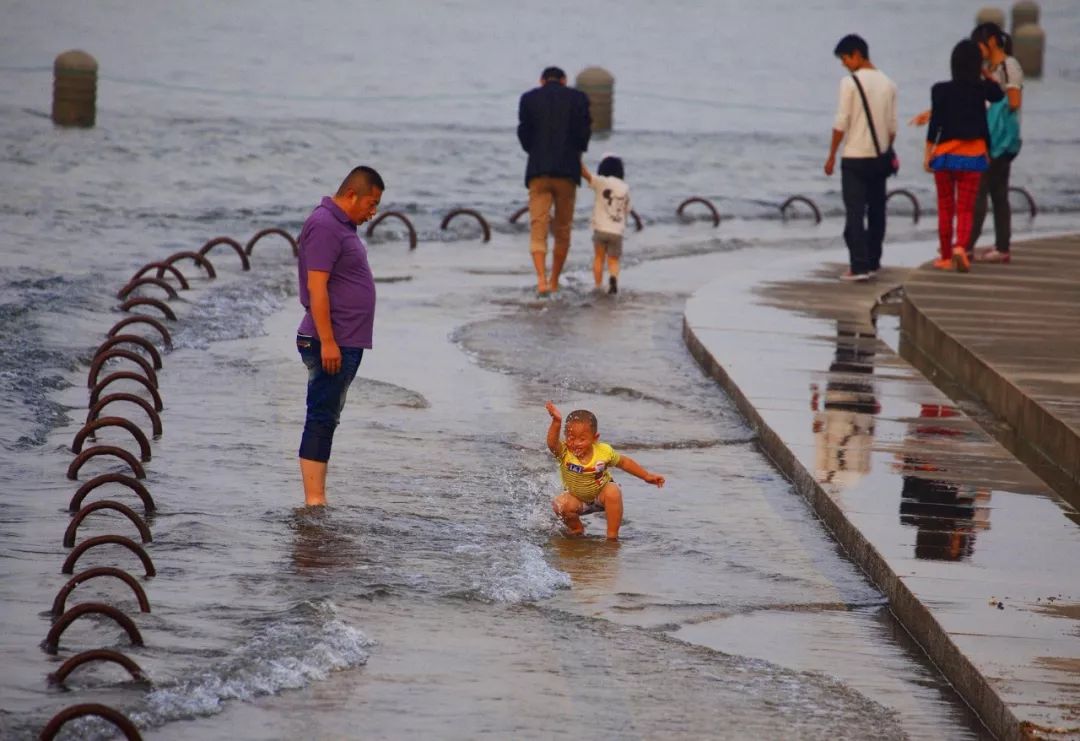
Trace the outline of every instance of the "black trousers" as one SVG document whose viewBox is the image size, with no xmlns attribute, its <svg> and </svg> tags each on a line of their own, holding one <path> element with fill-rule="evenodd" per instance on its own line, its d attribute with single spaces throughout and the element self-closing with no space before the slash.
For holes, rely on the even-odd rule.
<svg viewBox="0 0 1080 741">
<path fill-rule="evenodd" d="M 846 214 L 844 237 L 849 253 L 849 266 L 852 273 L 858 274 L 879 270 L 886 224 L 885 198 L 886 194 L 886 176 L 880 172 L 876 158 L 842 158 L 841 163 L 841 177 L 842 191 Z"/>
<path fill-rule="evenodd" d="M 991 160 L 989 167 L 981 176 L 974 214 L 971 235 L 966 249 L 971 254 L 981 234 L 987 213 L 987 198 L 993 203 L 995 246 L 999 252 L 1008 253 L 1010 249 L 1011 235 L 1011 209 L 1008 198 L 1008 190 L 1012 158 L 1005 157 Z"/>
</svg>

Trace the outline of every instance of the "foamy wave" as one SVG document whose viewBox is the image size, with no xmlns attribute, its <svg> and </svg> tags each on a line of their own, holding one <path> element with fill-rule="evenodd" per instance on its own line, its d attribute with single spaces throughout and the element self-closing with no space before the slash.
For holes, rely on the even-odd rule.
<svg viewBox="0 0 1080 741">
<path fill-rule="evenodd" d="M 541 548 L 530 543 L 520 543 L 515 559 L 512 554 L 500 559 L 489 568 L 479 571 L 485 575 L 484 581 L 473 585 L 473 594 L 487 601 L 506 603 L 532 602 L 552 596 L 558 589 L 568 589 L 572 585 L 569 575 L 550 566 L 545 559 Z"/>
<path fill-rule="evenodd" d="M 279 310 L 294 292 L 295 277 L 290 273 L 280 271 L 272 275 L 246 276 L 224 285 L 215 286 L 198 297 L 190 308 L 185 307 L 180 325 L 174 332 L 174 345 L 178 348 L 204 349 L 214 342 L 264 335 L 264 318 Z"/>
<path fill-rule="evenodd" d="M 142 729 L 157 727 L 173 721 L 213 715 L 222 712 L 229 701 L 246 701 L 285 690 L 302 688 L 316 681 L 324 680 L 333 672 L 365 665 L 369 655 L 367 650 L 373 643 L 359 630 L 334 617 L 313 624 L 309 617 L 312 611 L 324 617 L 334 612 L 333 604 L 307 604 L 294 612 L 308 613 L 307 619 L 295 615 L 283 621 L 279 619 L 266 625 L 222 662 L 205 670 L 192 672 L 190 680 L 152 688 L 139 705 L 129 709 L 128 716 Z M 114 730 L 95 719 L 86 719 L 77 728 L 80 737 L 110 737 Z"/>
<path fill-rule="evenodd" d="M 368 659 L 367 648 L 372 645 L 362 632 L 337 619 L 331 619 L 319 627 L 297 623 L 269 625 L 237 651 L 228 661 L 178 685 L 153 689 L 146 698 L 144 708 L 132 713 L 132 719 L 142 727 L 157 726 L 173 720 L 220 713 L 225 703 L 232 700 L 244 701 L 288 689 L 297 689 L 326 678 L 332 672 L 363 665 Z"/>
</svg>

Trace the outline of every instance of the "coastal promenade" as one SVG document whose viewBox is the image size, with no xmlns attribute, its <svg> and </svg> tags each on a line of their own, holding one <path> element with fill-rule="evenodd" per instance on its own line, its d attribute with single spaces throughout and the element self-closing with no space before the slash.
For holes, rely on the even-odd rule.
<svg viewBox="0 0 1080 741">
<path fill-rule="evenodd" d="M 804 254 L 751 267 L 704 286 L 687 301 L 683 337 L 701 366 L 720 383 L 758 434 L 761 448 L 809 501 L 842 547 L 887 597 L 892 611 L 995 736 L 1002 738 L 1080 738 L 1080 520 L 1076 505 L 1077 421 L 1080 416 L 1080 276 L 1076 260 L 1080 237 L 1064 237 L 1017 244 L 1014 265 L 977 267 L 967 276 L 913 266 L 926 257 L 925 249 L 888 256 L 913 267 L 886 268 L 875 283 L 848 286 L 835 280 L 841 264 L 822 265 L 818 256 Z"/>
<path fill-rule="evenodd" d="M 959 282 L 951 275 L 928 269 L 914 271 L 906 281 L 902 321 L 905 336 L 902 351 L 930 374 L 941 373 L 963 393 L 969 394 L 1005 423 L 1015 435 L 1004 442 L 1076 505 L 1080 506 L 1076 492 L 1080 489 L 1080 235 L 1028 241 L 1019 247 L 1017 261 L 1010 265 L 976 270 Z"/>
</svg>

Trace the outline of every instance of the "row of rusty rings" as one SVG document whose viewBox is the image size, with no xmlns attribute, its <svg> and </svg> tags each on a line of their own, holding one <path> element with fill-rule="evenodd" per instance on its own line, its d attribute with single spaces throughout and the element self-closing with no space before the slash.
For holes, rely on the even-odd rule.
<svg viewBox="0 0 1080 741">
<path fill-rule="evenodd" d="M 398 220 L 404 225 L 408 232 L 410 249 L 416 249 L 418 242 L 417 232 L 412 222 L 406 214 L 400 211 L 391 210 L 383 212 L 367 226 L 366 236 L 370 238 L 374 235 L 376 229 L 384 220 L 392 218 Z M 482 231 L 482 242 L 489 242 L 491 238 L 491 228 L 486 218 L 478 210 L 467 208 L 456 208 L 447 213 L 443 218 L 440 224 L 440 229 L 447 230 L 454 219 L 459 216 L 467 216 L 473 218 L 479 224 Z M 509 220 L 511 224 L 516 223 L 521 216 L 529 210 L 527 206 L 520 209 L 510 216 Z M 637 231 L 642 230 L 642 222 L 636 211 L 631 211 L 631 216 L 635 220 Z M 717 214 L 717 224 L 719 218 Z"/>
<path fill-rule="evenodd" d="M 787 199 L 780 207 L 781 214 L 786 220 L 789 207 L 796 203 L 805 203 L 812 211 L 816 223 L 820 224 L 822 220 L 822 213 L 812 199 L 801 195 L 796 195 Z M 912 207 L 912 215 L 913 223 L 917 224 L 921 217 L 921 205 L 915 194 L 906 189 L 895 189 L 886 194 L 886 202 L 897 196 L 901 196 L 909 201 Z M 1008 187 L 1008 193 L 1017 193 L 1023 196 L 1027 204 L 1030 218 L 1035 218 L 1038 213 L 1036 202 L 1028 190 L 1022 187 Z"/>
<path fill-rule="evenodd" d="M 90 405 L 86 421 L 74 438 L 71 450 L 77 454 L 67 471 L 68 479 L 76 479 L 84 463 L 97 456 L 115 456 L 128 465 L 132 474 L 104 473 L 81 484 L 68 505 L 73 515 L 63 537 L 63 546 L 72 549 L 60 571 L 73 577 L 58 591 L 50 610 L 54 621 L 42 645 L 47 654 L 57 654 L 62 633 L 75 621 L 87 615 L 101 615 L 111 618 L 126 632 L 133 646 L 144 645 L 142 635 L 132 619 L 114 606 L 98 602 L 87 602 L 66 608 L 67 599 L 79 585 L 98 577 L 111 576 L 125 583 L 135 595 L 141 612 L 150 613 L 150 602 L 142 585 L 131 573 L 119 568 L 103 565 L 75 573 L 75 566 L 82 554 L 100 545 L 113 544 L 125 547 L 140 559 L 147 578 L 157 575 L 154 564 L 142 545 L 127 537 L 114 534 L 91 537 L 75 546 L 78 528 L 88 515 L 103 510 L 117 511 L 133 523 L 143 544 L 153 541 L 147 521 L 156 509 L 156 504 L 141 480 L 147 475 L 141 464 L 151 459 L 150 439 L 137 424 L 121 416 L 100 416 L 105 407 L 115 402 L 129 402 L 141 407 L 149 419 L 154 440 L 163 434 L 160 412 L 163 408 L 156 371 L 162 369 L 162 356 L 155 344 L 142 335 L 130 333 L 128 328 L 145 325 L 156 331 L 164 348 L 172 348 L 172 336 L 161 321 L 141 314 L 134 314 L 114 324 L 92 358 L 87 383 L 90 390 Z M 165 279 L 168 274 L 182 290 L 190 288 L 189 281 L 174 263 L 191 258 L 212 280 L 217 274 L 206 255 L 217 245 L 226 245 L 238 253 L 243 271 L 250 270 L 250 256 L 256 243 L 266 236 L 277 234 L 288 241 L 295 257 L 298 253 L 296 240 L 285 230 L 273 228 L 257 232 L 244 247 L 226 236 L 210 240 L 196 252 L 178 252 L 161 261 L 144 265 L 116 295 L 124 301 L 120 310 L 130 312 L 137 306 L 150 306 L 161 312 L 164 318 L 175 322 L 176 316 L 169 305 L 156 299 L 130 295 L 139 288 L 158 287 L 170 299 L 179 297 L 177 289 Z M 141 738 L 136 726 L 124 714 L 103 704 L 87 703 L 67 707 L 48 721 L 39 738 L 52 739 L 67 722 L 89 714 L 111 721 L 129 739 Z M 51 683 L 62 684 L 73 671 L 84 664 L 101 661 L 119 664 L 137 681 L 150 681 L 135 661 L 117 650 L 95 649 L 80 652 L 66 660 L 49 678 Z M 126 504 L 106 499 L 83 506 L 83 501 L 96 488 L 109 483 L 124 485 L 138 496 L 145 510 L 142 517 Z M 98 445 L 84 449 L 87 440 L 94 440 L 98 429 L 117 426 L 129 432 L 139 447 L 141 461 L 120 446 Z M 109 385 L 122 379 L 140 383 L 150 399 L 128 392 L 102 394 Z M 119 371 L 100 378 L 106 362 L 117 360 L 131 361 L 139 371 Z M 154 270 L 157 276 L 144 277 Z"/>
<path fill-rule="evenodd" d="M 417 232 L 409 217 L 400 211 L 390 210 L 382 213 L 368 225 L 366 236 L 372 237 L 378 225 L 388 218 L 393 218 L 402 222 L 408 231 L 410 249 L 416 249 L 418 241 Z M 447 213 L 440 224 L 441 230 L 446 230 L 453 219 L 460 215 L 470 216 L 478 222 L 482 230 L 482 242 L 490 242 L 491 230 L 486 218 L 476 210 L 467 208 L 456 208 Z M 720 212 L 711 200 L 698 196 L 693 196 L 681 202 L 675 211 L 679 217 L 687 218 L 684 213 L 685 209 L 692 204 L 700 204 L 706 208 L 715 228 L 719 226 L 721 219 Z M 794 195 L 783 202 L 779 207 L 782 217 L 787 219 L 789 208 L 796 203 L 806 204 L 811 210 L 816 223 L 820 224 L 823 218 L 820 210 L 813 200 L 804 195 Z M 908 189 L 896 189 L 887 194 L 886 203 L 895 196 L 902 196 L 909 200 L 912 206 L 913 223 L 918 223 L 921 216 L 921 208 L 917 197 Z M 1037 215 L 1037 206 L 1031 194 L 1024 187 L 1009 187 L 1009 193 L 1019 193 L 1025 198 L 1032 218 Z M 509 223 L 516 224 L 520 218 L 528 212 L 529 206 L 522 206 L 509 217 Z M 636 210 L 631 210 L 630 215 L 635 223 L 635 231 L 643 230 L 643 222 Z"/>
<path fill-rule="evenodd" d="M 510 224 L 516 224 L 521 217 L 530 211 L 528 206 L 523 206 L 513 213 L 508 220 Z M 640 232 L 643 228 L 643 222 L 636 210 L 630 209 L 630 217 L 635 221 L 635 231 Z M 705 202 L 704 199 L 698 199 L 694 198 L 684 202 L 680 207 L 680 216 L 682 207 L 695 200 Z M 717 224 L 718 224 L 719 215 L 716 212 Z M 712 209 L 715 213 L 715 208 Z"/>
</svg>

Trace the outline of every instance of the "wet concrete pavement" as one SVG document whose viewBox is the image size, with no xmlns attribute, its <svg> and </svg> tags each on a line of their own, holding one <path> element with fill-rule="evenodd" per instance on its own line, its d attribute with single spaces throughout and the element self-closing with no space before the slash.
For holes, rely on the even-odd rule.
<svg viewBox="0 0 1080 741">
<path fill-rule="evenodd" d="M 899 354 L 900 330 L 896 317 L 872 312 L 881 295 L 905 282 L 919 287 L 911 293 L 926 305 L 947 305 L 954 322 L 975 315 L 963 306 L 963 293 L 989 290 L 1002 279 L 987 274 L 983 289 L 966 284 L 981 273 L 926 275 L 912 267 L 886 269 L 873 284 L 847 285 L 835 280 L 842 265 L 822 265 L 818 257 L 807 255 L 746 268 L 699 289 L 686 304 L 684 334 L 693 355 L 725 388 L 760 435 L 761 446 L 808 500 L 846 551 L 888 597 L 892 611 L 994 733 L 1001 738 L 1080 738 L 1080 583 L 1073 572 L 1080 561 L 1080 517 L 1077 510 L 985 430 L 1003 426 L 976 403 L 953 401 Z M 1040 302 L 997 303 L 1016 327 L 1024 313 L 1034 325 L 1045 308 Z M 926 258 L 925 247 L 891 250 L 890 261 L 913 266 Z M 1028 358 L 1033 372 L 1041 356 L 1013 349 L 1010 359 Z M 1051 282 L 1068 291 L 1066 282 L 1038 275 L 1034 266 L 1027 280 Z M 1068 395 L 1067 385 L 1052 386 L 1059 403 Z M 984 323 L 977 337 L 985 341 L 995 324 Z M 993 301 L 977 305 L 984 314 L 992 311 Z M 1023 377 L 1022 363 L 1011 365 Z"/>
<path fill-rule="evenodd" d="M 1077 506 L 1080 497 L 1080 333 L 1067 330 L 1080 326 L 1080 235 L 1032 240 L 1019 246 L 1013 264 L 979 268 L 959 281 L 949 274 L 927 269 L 916 270 L 906 281 L 903 320 L 911 348 L 924 356 L 932 369 L 940 371 L 980 401 L 1014 430 L 1020 440 L 1032 443 L 1019 451 L 1043 459 L 1039 461 L 1057 469 L 1061 482 L 1053 482 Z"/>
</svg>

